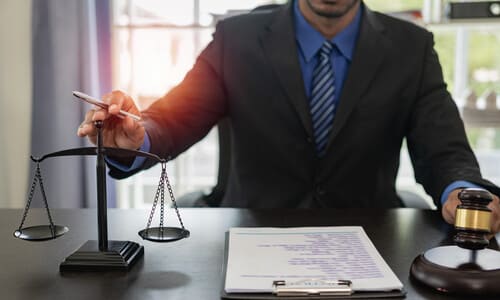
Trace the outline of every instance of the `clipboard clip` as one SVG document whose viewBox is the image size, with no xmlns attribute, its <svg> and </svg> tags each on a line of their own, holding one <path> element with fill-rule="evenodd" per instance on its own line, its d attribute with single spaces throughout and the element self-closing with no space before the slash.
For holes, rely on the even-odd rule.
<svg viewBox="0 0 500 300">
<path fill-rule="evenodd" d="M 273 281 L 273 288 L 274 286 L 273 294 L 280 296 L 324 296 L 322 295 L 331 296 L 347 296 L 353 294 L 352 285 L 352 281 L 348 280 L 334 280 L 307 279 L 294 282 L 287 282 L 284 280 L 277 280 Z"/>
</svg>

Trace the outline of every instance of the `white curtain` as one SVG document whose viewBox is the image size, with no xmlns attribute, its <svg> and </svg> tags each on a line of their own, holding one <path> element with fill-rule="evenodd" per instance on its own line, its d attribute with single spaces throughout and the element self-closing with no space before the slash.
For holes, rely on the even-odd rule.
<svg viewBox="0 0 500 300">
<path fill-rule="evenodd" d="M 33 94 L 31 153 L 36 156 L 70 148 L 88 146 L 86 141 L 76 136 L 77 129 L 89 107 L 72 97 L 72 90 L 78 90 L 97 97 L 111 89 L 110 35 L 110 9 L 108 0 L 35 0 L 33 4 L 32 14 Z M 50 206 L 63 208 L 96 207 L 95 176 L 95 157 L 72 157 L 50 158 L 41 163 L 44 184 Z M 114 185 L 108 180 L 108 205 L 115 206 Z M 32 163 L 31 174 L 34 167 Z M 38 206 L 42 204 L 38 200 Z"/>
<path fill-rule="evenodd" d="M 31 1 L 3 0 L 0 5 L 0 113 L 0 207 L 18 208 L 24 206 L 28 176 L 29 154 L 30 150 L 31 84 Z"/>
</svg>

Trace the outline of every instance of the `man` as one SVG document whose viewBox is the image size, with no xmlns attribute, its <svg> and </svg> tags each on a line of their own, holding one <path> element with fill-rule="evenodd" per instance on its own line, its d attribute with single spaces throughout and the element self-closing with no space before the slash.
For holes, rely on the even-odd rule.
<svg viewBox="0 0 500 300">
<path fill-rule="evenodd" d="M 107 146 L 146 150 L 164 157 L 177 155 L 199 140 L 223 117 L 229 117 L 232 129 L 232 149 L 231 176 L 222 206 L 299 208 L 304 207 L 397 207 L 402 205 L 396 193 L 395 184 L 402 141 L 406 137 L 417 179 L 432 196 L 447 222 L 453 222 L 460 188 L 478 185 L 499 196 L 500 189 L 481 177 L 478 165 L 465 136 L 464 128 L 455 105 L 446 89 L 437 55 L 433 49 L 433 36 L 423 28 L 371 11 L 360 0 L 297 0 L 274 10 L 243 15 L 219 22 L 213 40 L 200 55 L 194 67 L 180 84 L 142 113 L 143 122 L 135 122 L 129 118 L 120 119 L 115 117 L 120 109 L 139 114 L 131 98 L 119 91 L 104 96 L 103 100 L 111 104 L 108 111 L 90 111 L 78 131 L 79 136 L 88 136 L 94 143 L 96 131 L 91 121 L 105 120 L 104 141 Z M 111 175 L 124 177 L 152 165 L 137 159 L 133 162 L 110 163 Z M 489 207 L 493 210 L 492 230 L 500 231 L 500 204 L 497 195 Z"/>
</svg>

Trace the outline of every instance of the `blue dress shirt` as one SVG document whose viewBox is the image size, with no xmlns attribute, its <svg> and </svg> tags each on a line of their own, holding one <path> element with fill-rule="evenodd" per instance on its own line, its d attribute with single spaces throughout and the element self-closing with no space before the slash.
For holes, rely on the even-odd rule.
<svg viewBox="0 0 500 300">
<path fill-rule="evenodd" d="M 299 56 L 299 61 L 307 97 L 310 98 L 311 93 L 312 77 L 313 70 L 317 63 L 318 59 L 316 54 L 321 47 L 325 39 L 319 32 L 306 21 L 299 8 L 298 1 L 294 2 L 294 18 L 295 34 Z M 334 37 L 331 41 L 335 46 L 331 56 L 331 61 L 335 76 L 335 107 L 338 107 L 338 102 L 340 98 L 346 76 L 351 63 L 360 28 L 362 13 L 365 5 L 361 4 L 360 8 L 351 23 Z M 455 181 L 445 189 L 440 199 L 442 205 L 446 201 L 450 192 L 457 188 L 480 187 L 466 181 Z M 142 157 L 137 157 L 131 166 L 127 167 L 107 158 L 107 162 L 122 171 L 127 172 L 140 168 L 143 164 L 146 158 Z M 146 131 L 143 145 L 138 149 L 149 153 L 150 147 L 150 140 Z"/>
<path fill-rule="evenodd" d="M 299 8 L 297 0 L 294 4 L 294 16 L 295 34 L 299 56 L 299 60 L 305 87 L 306 95 L 309 99 L 311 93 L 312 77 L 313 71 L 318 61 L 317 54 L 325 39 L 319 32 L 306 21 Z M 335 92 L 334 98 L 337 105 L 340 97 L 347 72 L 352 60 L 354 50 L 357 40 L 361 21 L 362 7 L 358 11 L 353 21 L 343 30 L 337 34 L 334 38 L 330 40 L 334 46 L 331 56 L 332 65 L 335 76 Z"/>
</svg>

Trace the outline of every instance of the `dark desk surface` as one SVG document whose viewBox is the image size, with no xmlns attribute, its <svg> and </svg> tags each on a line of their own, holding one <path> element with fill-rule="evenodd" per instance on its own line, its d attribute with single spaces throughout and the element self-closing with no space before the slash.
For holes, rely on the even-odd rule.
<svg viewBox="0 0 500 300">
<path fill-rule="evenodd" d="M 154 243 L 141 240 L 137 233 L 145 226 L 149 212 L 140 210 L 109 210 L 108 217 L 109 238 L 113 240 L 134 240 L 145 246 L 145 256 L 129 273 L 74 273 L 61 275 L 58 270 L 60 262 L 89 239 L 97 240 L 96 210 L 52 210 L 53 217 L 57 224 L 66 225 L 71 229 L 64 237 L 46 242 L 28 242 L 16 239 L 11 235 L 19 224 L 22 210 L 0 210 L 0 237 L 2 241 L 0 248 L 0 299 L 163 299 L 183 299 L 204 300 L 219 299 L 222 282 L 222 267 L 224 244 L 224 233 L 232 226 L 311 226 L 362 225 L 378 250 L 403 283 L 408 293 L 406 299 L 453 299 L 436 293 L 410 280 L 409 269 L 412 261 L 418 254 L 441 243 L 449 234 L 450 227 L 443 222 L 438 212 L 412 209 L 380 210 L 270 210 L 206 209 L 192 208 L 180 210 L 185 224 L 191 232 L 191 237 L 174 243 Z M 28 217 L 28 224 L 47 223 L 43 210 L 33 209 Z M 175 222 L 175 214 L 169 210 L 166 217 Z"/>
</svg>

